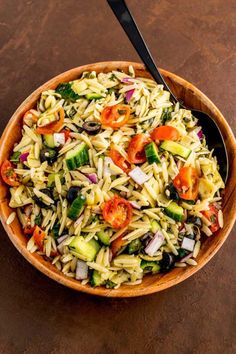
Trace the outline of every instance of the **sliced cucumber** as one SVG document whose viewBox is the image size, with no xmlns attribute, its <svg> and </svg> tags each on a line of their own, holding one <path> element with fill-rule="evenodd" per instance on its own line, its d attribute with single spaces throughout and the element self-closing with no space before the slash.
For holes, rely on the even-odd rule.
<svg viewBox="0 0 236 354">
<path fill-rule="evenodd" d="M 51 148 L 55 148 L 56 147 L 54 139 L 54 134 L 46 134 L 44 135 L 43 136 L 43 137 L 45 145 Z"/>
<path fill-rule="evenodd" d="M 184 218 L 184 209 L 176 203 L 175 202 L 171 202 L 164 210 L 167 215 L 171 218 L 177 221 L 182 221 Z"/>
<path fill-rule="evenodd" d="M 134 239 L 136 240 L 132 240 L 128 245 L 127 248 L 128 254 L 134 254 L 136 252 L 140 251 L 142 247 L 142 243 L 140 239 Z"/>
<path fill-rule="evenodd" d="M 145 154 L 149 164 L 156 163 L 160 163 L 160 158 L 158 153 L 158 149 L 155 143 L 153 142 L 150 143 L 146 145 L 145 146 Z"/>
<path fill-rule="evenodd" d="M 94 100 L 102 98 L 103 96 L 97 93 L 89 93 L 91 94 L 86 94 L 85 97 L 89 100 L 91 100 L 96 99 Z"/>
<path fill-rule="evenodd" d="M 76 236 L 71 242 L 69 245 L 69 249 L 72 251 L 74 251 L 78 258 L 79 258 L 85 261 L 93 261 L 95 258 L 100 248 L 98 242 L 93 239 L 87 242 L 86 241 L 82 236 Z"/>
<path fill-rule="evenodd" d="M 21 152 L 17 151 L 13 153 L 10 158 L 10 161 L 16 164 L 19 162 L 20 162 L 20 158 Z"/>
<path fill-rule="evenodd" d="M 48 175 L 48 178 L 47 187 L 49 187 L 49 188 L 54 186 L 55 184 L 55 176 L 58 175 L 59 175 L 60 180 L 62 180 L 64 176 L 64 172 L 62 171 L 58 172 L 60 173 L 52 173 Z"/>
<path fill-rule="evenodd" d="M 83 209 L 84 205 L 86 201 L 86 198 L 81 194 L 80 193 L 72 203 L 68 211 L 68 214 L 67 214 L 69 218 L 75 221 L 80 215 Z"/>
<path fill-rule="evenodd" d="M 167 151 L 174 155 L 177 155 L 185 159 L 187 159 L 192 151 L 188 148 L 180 144 L 173 141 L 167 140 L 166 140 L 160 145 L 160 149 Z"/>
<path fill-rule="evenodd" d="M 101 277 L 100 273 L 96 270 L 93 270 L 90 281 L 91 285 L 91 286 L 95 287 L 100 286 L 104 284 L 104 282 Z"/>
<path fill-rule="evenodd" d="M 88 164 L 89 160 L 88 151 L 88 146 L 84 143 L 82 143 L 75 148 L 67 152 L 65 157 L 66 159 L 66 163 L 69 170 L 73 170 L 81 166 Z"/>
<path fill-rule="evenodd" d="M 108 246 L 110 243 L 110 237 L 108 233 L 109 232 L 106 232 L 102 230 L 98 232 L 96 233 L 98 234 L 96 234 L 99 240 L 100 241 L 106 246 Z"/>
<path fill-rule="evenodd" d="M 160 225 L 156 220 L 152 220 L 151 223 L 151 230 L 154 234 L 158 231 L 161 230 L 161 226 Z"/>
<path fill-rule="evenodd" d="M 159 262 L 154 261 L 150 261 L 142 260 L 141 263 L 141 268 L 143 269 L 144 273 L 152 272 L 154 275 L 154 273 L 158 273 L 160 271 L 160 267 L 158 263 Z"/>
</svg>

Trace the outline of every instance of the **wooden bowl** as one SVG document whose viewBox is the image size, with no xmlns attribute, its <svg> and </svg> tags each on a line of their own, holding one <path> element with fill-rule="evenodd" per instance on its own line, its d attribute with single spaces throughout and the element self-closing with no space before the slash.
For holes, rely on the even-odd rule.
<svg viewBox="0 0 236 354">
<path fill-rule="evenodd" d="M 212 102 L 199 90 L 191 84 L 183 79 L 165 70 L 160 70 L 172 90 L 176 96 L 184 101 L 186 105 L 206 112 L 213 117 L 220 127 L 226 144 L 229 157 L 229 176 L 225 191 L 223 209 L 225 224 L 224 228 L 203 242 L 201 250 L 197 258 L 198 265 L 194 267 L 189 266 L 185 268 L 177 268 L 166 274 L 146 275 L 140 285 L 132 286 L 123 285 L 118 289 L 108 289 L 101 287 L 93 288 L 88 285 L 82 285 L 79 281 L 66 277 L 51 264 L 36 253 L 32 254 L 27 251 L 26 246 L 26 239 L 22 232 L 20 224 L 16 217 L 12 224 L 7 225 L 6 221 L 12 210 L 8 205 L 9 201 L 9 194 L 8 187 L 0 180 L 0 217 L 3 225 L 11 241 L 23 256 L 34 266 L 43 273 L 60 283 L 73 289 L 96 295 L 111 297 L 130 297 L 143 295 L 157 292 L 172 286 L 186 279 L 196 272 L 201 268 L 213 257 L 223 244 L 232 229 L 235 220 L 236 210 L 236 190 L 235 186 L 236 174 L 236 160 L 235 156 L 236 146 L 236 142 L 232 132 L 224 117 Z M 77 79 L 83 71 L 109 72 L 118 68 L 127 72 L 128 66 L 132 64 L 136 72 L 136 75 L 142 77 L 151 77 L 142 64 L 126 62 L 102 62 L 83 66 L 72 69 L 55 77 L 40 87 L 35 91 L 23 102 L 10 119 L 3 133 L 0 143 L 0 164 L 9 157 L 14 145 L 21 137 L 22 117 L 25 112 L 34 106 L 42 91 L 55 88 L 59 83 Z"/>
</svg>

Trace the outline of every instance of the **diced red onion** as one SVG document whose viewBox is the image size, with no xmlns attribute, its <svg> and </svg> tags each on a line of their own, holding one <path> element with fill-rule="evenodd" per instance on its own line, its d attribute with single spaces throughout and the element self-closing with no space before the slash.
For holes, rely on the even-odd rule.
<svg viewBox="0 0 236 354">
<path fill-rule="evenodd" d="M 54 133 L 54 140 L 55 146 L 64 145 L 65 143 L 65 134 L 63 133 Z"/>
<path fill-rule="evenodd" d="M 34 205 L 30 204 L 28 205 L 24 208 L 24 212 L 27 217 L 29 217 L 32 212 L 33 208 L 33 206 Z"/>
<path fill-rule="evenodd" d="M 75 221 L 74 226 L 74 227 L 78 227 L 76 226 L 80 225 L 84 218 L 84 214 L 83 214 L 81 215 L 80 215 L 78 219 Z"/>
<path fill-rule="evenodd" d="M 86 264 L 87 263 L 81 260 L 78 260 L 77 263 L 76 270 L 76 274 L 75 278 L 78 280 L 83 280 L 87 278 L 88 276 L 88 265 Z"/>
<path fill-rule="evenodd" d="M 182 241 L 182 243 L 181 248 L 182 248 L 188 251 L 192 252 L 194 248 L 195 242 L 196 241 L 187 237 L 184 237 Z"/>
<path fill-rule="evenodd" d="M 164 237 L 161 231 L 157 231 L 153 238 L 148 244 L 145 249 L 146 254 L 150 255 L 148 256 L 153 256 L 161 246 L 162 245 L 164 241 Z"/>
<path fill-rule="evenodd" d="M 125 77 L 127 78 L 124 78 L 120 81 L 123 83 L 131 83 L 132 81 L 131 82 L 129 77 Z"/>
<path fill-rule="evenodd" d="M 133 208 L 137 209 L 141 209 L 141 207 L 138 203 L 134 201 L 130 201 L 130 205 L 131 204 Z"/>
<path fill-rule="evenodd" d="M 64 235 L 58 238 L 57 240 L 58 244 L 60 244 L 70 236 L 67 234 L 65 235 Z"/>
<path fill-rule="evenodd" d="M 184 262 L 188 260 L 188 259 L 192 257 L 193 253 L 192 251 L 191 253 L 183 257 L 180 261 L 180 262 Z"/>
<path fill-rule="evenodd" d="M 132 90 L 127 91 L 125 94 L 126 101 L 129 103 L 134 93 L 135 89 L 130 89 Z"/>
<path fill-rule="evenodd" d="M 91 183 L 96 184 L 98 183 L 98 178 L 96 173 L 92 173 L 90 174 L 86 174 L 86 176 L 90 181 Z"/>
<path fill-rule="evenodd" d="M 29 152 L 25 152 L 27 153 L 23 153 L 20 155 L 20 159 L 22 163 L 23 162 L 27 161 L 27 158 L 29 154 Z"/>
<path fill-rule="evenodd" d="M 138 184 L 141 185 L 148 181 L 149 180 L 149 176 L 140 169 L 142 168 L 137 167 L 135 168 L 129 172 L 129 176 Z"/>
<path fill-rule="evenodd" d="M 198 137 L 201 141 L 203 138 L 203 133 L 201 129 L 197 134 Z"/>
</svg>

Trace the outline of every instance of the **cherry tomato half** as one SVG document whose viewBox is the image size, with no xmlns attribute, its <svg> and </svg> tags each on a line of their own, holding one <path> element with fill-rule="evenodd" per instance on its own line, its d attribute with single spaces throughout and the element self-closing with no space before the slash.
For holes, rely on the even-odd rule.
<svg viewBox="0 0 236 354">
<path fill-rule="evenodd" d="M 39 112 L 33 109 L 28 110 L 30 111 L 26 111 L 23 117 L 23 123 L 30 127 L 35 123 L 37 122 L 39 116 Z"/>
<path fill-rule="evenodd" d="M 60 131 L 63 125 L 64 121 L 64 117 L 65 115 L 64 110 L 62 107 L 54 114 L 59 114 L 59 120 L 58 120 L 47 125 L 41 127 L 37 127 L 36 129 L 36 133 L 41 134 L 49 134 L 56 133 Z"/>
<path fill-rule="evenodd" d="M 179 132 L 175 127 L 169 126 L 165 125 L 167 126 L 161 126 L 154 129 L 151 134 L 151 139 L 155 141 L 166 140 L 174 140 L 172 141 L 178 140 L 180 136 Z"/>
<path fill-rule="evenodd" d="M 210 204 L 209 206 L 209 210 L 202 211 L 202 214 L 211 222 L 210 229 L 213 233 L 219 230 L 220 226 L 219 227 L 218 216 L 219 210 L 216 208 L 214 204 Z"/>
<path fill-rule="evenodd" d="M 36 226 L 34 231 L 33 233 L 33 237 L 36 244 L 39 248 L 41 250 L 43 250 L 44 240 L 46 236 L 45 230 L 44 232 L 39 226 Z"/>
<path fill-rule="evenodd" d="M 146 160 L 145 150 L 144 149 L 145 145 L 149 143 L 150 141 L 150 139 L 146 136 L 143 134 L 137 134 L 139 135 L 135 135 L 131 140 L 129 144 L 127 154 L 128 152 L 129 161 L 130 163 L 139 164 L 144 163 Z"/>
<path fill-rule="evenodd" d="M 121 249 L 124 245 L 125 244 L 125 240 L 123 240 L 123 235 L 120 236 L 111 243 L 111 247 L 112 255 L 115 256 Z"/>
<path fill-rule="evenodd" d="M 130 223 L 132 215 L 132 207 L 130 203 L 124 199 L 116 195 L 114 197 L 105 203 L 104 204 L 103 209 L 102 211 L 104 220 L 108 222 L 112 227 L 116 229 L 120 229 L 125 227 Z"/>
<path fill-rule="evenodd" d="M 34 233 L 35 227 L 34 225 L 33 228 L 29 222 L 28 225 L 27 223 L 23 229 L 23 233 L 26 235 L 32 235 Z"/>
<path fill-rule="evenodd" d="M 125 173 L 127 173 L 129 172 L 131 167 L 129 162 L 115 149 L 113 148 L 111 148 L 109 152 L 109 156 L 117 166 L 121 168 Z"/>
<path fill-rule="evenodd" d="M 102 125 L 114 128 L 115 129 L 121 127 L 126 124 L 129 118 L 130 114 L 130 107 L 126 105 L 118 104 L 117 105 L 105 107 L 101 114 L 101 121 Z"/>
<path fill-rule="evenodd" d="M 62 133 L 64 133 L 65 137 L 65 143 L 70 137 L 70 133 L 71 131 L 67 129 L 63 129 L 59 132 Z"/>
<path fill-rule="evenodd" d="M 2 178 L 6 184 L 10 185 L 11 186 L 16 187 L 20 185 L 20 183 L 18 179 L 17 175 L 14 170 L 13 164 L 8 160 L 5 160 L 2 165 L 1 168 L 1 174 Z"/>
<path fill-rule="evenodd" d="M 187 200 L 194 200 L 197 198 L 198 194 L 198 190 L 199 180 L 198 175 L 196 169 L 190 166 L 189 167 L 185 167 L 181 168 L 178 174 L 175 178 L 173 182 L 174 185 L 177 190 L 180 197 L 181 198 Z"/>
</svg>

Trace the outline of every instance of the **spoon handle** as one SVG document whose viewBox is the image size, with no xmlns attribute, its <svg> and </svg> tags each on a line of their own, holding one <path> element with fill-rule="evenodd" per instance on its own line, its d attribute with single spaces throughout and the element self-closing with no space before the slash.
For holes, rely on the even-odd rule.
<svg viewBox="0 0 236 354">
<path fill-rule="evenodd" d="M 174 94 L 173 94 L 160 73 L 155 64 L 151 54 L 137 26 L 134 19 L 129 10 L 124 0 L 107 0 L 107 1 L 116 17 L 119 22 L 136 50 L 139 56 L 149 71 L 156 82 L 163 85 L 165 89 L 169 91 L 174 102 L 178 101 Z"/>
</svg>

